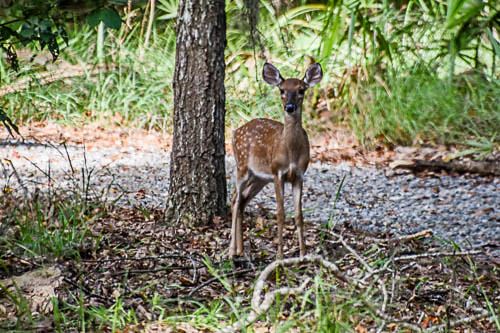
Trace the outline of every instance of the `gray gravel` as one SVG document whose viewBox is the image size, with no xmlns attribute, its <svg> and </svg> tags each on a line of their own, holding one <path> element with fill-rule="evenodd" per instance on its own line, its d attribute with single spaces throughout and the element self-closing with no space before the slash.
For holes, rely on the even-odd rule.
<svg viewBox="0 0 500 333">
<path fill-rule="evenodd" d="M 317 224 L 332 222 L 339 226 L 348 223 L 354 227 L 373 232 L 403 235 L 431 228 L 437 236 L 454 241 L 464 249 L 480 248 L 500 258 L 500 179 L 442 176 L 438 178 L 421 178 L 409 173 L 396 174 L 391 170 L 371 167 L 359 168 L 344 164 L 334 166 L 326 164 L 312 163 L 306 174 L 303 205 L 305 222 Z M 112 201 L 122 195 L 117 201 L 118 205 L 153 207 L 163 207 L 166 200 L 168 186 L 169 156 L 168 152 L 157 150 L 139 149 L 132 147 L 94 149 L 86 152 L 82 147 L 69 146 L 67 150 L 60 146 L 42 145 L 34 143 L 25 144 L 3 141 L 0 145 L 1 176 L 0 186 L 11 188 L 20 195 L 25 191 L 31 194 L 35 187 L 47 190 L 49 173 L 55 188 L 79 188 L 90 173 L 91 191 Z M 274 214 L 276 205 L 272 186 L 268 185 L 250 204 L 248 209 L 260 214 L 263 208 Z M 289 213 L 293 212 L 290 190 L 287 186 L 286 208 Z M 230 175 L 234 173 L 234 160 L 228 156 L 227 170 Z M 335 202 L 338 186 L 345 175 L 344 182 L 339 199 Z M 19 185 L 18 178 L 22 180 L 23 186 Z M 234 185 L 230 182 L 230 192 Z"/>
</svg>

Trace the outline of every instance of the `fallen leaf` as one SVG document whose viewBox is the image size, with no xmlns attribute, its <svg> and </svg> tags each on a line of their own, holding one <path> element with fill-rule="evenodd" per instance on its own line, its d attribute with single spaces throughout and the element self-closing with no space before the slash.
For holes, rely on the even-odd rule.
<svg viewBox="0 0 500 333">
<path fill-rule="evenodd" d="M 367 333 L 368 331 L 366 327 L 364 327 L 360 322 L 355 328 L 355 332 L 362 333 Z"/>
<path fill-rule="evenodd" d="M 52 298 L 56 296 L 55 289 L 60 285 L 63 278 L 59 269 L 55 266 L 48 266 L 50 267 L 43 268 L 28 272 L 20 276 L 16 276 L 11 278 L 0 281 L 0 284 L 4 286 L 14 293 L 17 293 L 17 289 L 21 290 L 24 296 L 29 302 L 30 308 L 32 312 L 52 313 L 53 307 Z"/>
<path fill-rule="evenodd" d="M 436 324 L 438 321 L 438 317 L 432 316 L 428 316 L 423 319 L 421 324 L 421 328 L 426 328 L 430 325 L 428 324 L 431 323 Z"/>
<path fill-rule="evenodd" d="M 476 211 L 475 215 L 481 215 L 490 213 L 494 212 L 494 209 L 492 207 L 488 207 L 488 208 L 477 210 L 479 211 Z"/>
</svg>

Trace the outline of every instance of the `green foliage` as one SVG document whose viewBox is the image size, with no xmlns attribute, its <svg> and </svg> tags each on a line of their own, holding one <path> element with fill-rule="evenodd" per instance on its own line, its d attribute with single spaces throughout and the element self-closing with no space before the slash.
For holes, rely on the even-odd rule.
<svg viewBox="0 0 500 333">
<path fill-rule="evenodd" d="M 159 8 L 161 14 L 156 18 L 159 20 L 167 20 L 167 21 L 176 19 L 177 15 L 178 4 L 178 0 L 158 0 L 158 10 Z"/>
<path fill-rule="evenodd" d="M 0 237 L 0 247 L 3 253 L 8 253 L 7 248 L 22 256 L 37 257 L 45 255 L 56 257 L 63 257 L 74 258 L 78 256 L 79 250 L 84 244 L 88 235 L 86 226 L 89 220 L 95 218 L 94 213 L 91 213 L 95 208 L 86 204 L 72 200 L 65 199 L 53 202 L 48 205 L 37 200 L 33 201 L 28 201 L 10 213 L 3 223 L 16 231 L 13 235 Z M 2 198 L 2 202 L 9 199 Z"/>
<path fill-rule="evenodd" d="M 455 157 L 458 157 L 470 155 L 476 155 L 478 160 L 482 159 L 495 150 L 495 144 L 499 142 L 497 138 L 498 134 L 496 131 L 491 137 L 487 137 L 481 136 L 477 134 L 478 139 L 472 140 L 467 140 L 465 145 L 472 148 L 470 148 L 462 151 L 456 154 Z"/>
<path fill-rule="evenodd" d="M 488 81 L 479 76 L 452 81 L 440 79 L 437 75 L 430 73 L 416 73 L 404 76 L 396 72 L 393 76 L 389 77 L 386 89 L 377 82 L 362 86 L 360 93 L 351 102 L 351 113 L 347 117 L 352 127 L 364 143 L 369 143 L 379 139 L 395 144 L 409 145 L 422 143 L 463 144 L 474 146 L 474 140 L 482 141 L 481 137 L 487 137 L 498 143 L 497 133 L 500 120 L 499 98 L 500 94 L 500 84 L 497 80 Z M 475 138 L 466 142 L 462 141 L 464 137 Z"/>
<path fill-rule="evenodd" d="M 67 66 L 76 63 L 89 63 L 88 70 L 82 71 L 83 75 L 70 78 L 71 85 L 61 80 L 47 85 L 34 83 L 31 89 L 4 95 L 5 113 L 15 122 L 25 122 L 50 119 L 68 124 L 77 125 L 87 121 L 97 121 L 114 125 L 128 125 L 149 128 L 166 129 L 170 121 L 173 99 L 170 78 L 173 74 L 175 37 L 171 30 L 163 36 L 153 35 L 152 47 L 155 51 L 146 53 L 142 63 L 137 51 L 137 29 L 133 30 L 121 40 L 107 39 L 105 43 L 106 61 L 111 64 L 109 69 L 102 70 L 96 75 L 91 73 L 92 68 L 90 64 L 96 61 L 94 47 L 96 40 L 95 32 L 87 26 L 83 26 L 79 29 L 75 28 L 69 32 L 69 45 L 61 55 L 60 62 Z M 23 67 L 20 74 L 30 78 L 36 70 L 35 65 Z M 4 65 L 3 70 L 0 63 L 0 71 L 8 72 L 8 67 Z M 119 43 L 122 45 L 118 53 L 115 48 Z M 119 32 L 123 34 L 126 28 L 124 24 Z"/>
<path fill-rule="evenodd" d="M 15 281 L 12 281 L 14 288 L 15 292 L 11 291 L 7 287 L 0 283 L 0 291 L 5 294 L 7 299 L 15 305 L 18 314 L 15 325 L 16 327 L 20 327 L 24 321 L 30 322 L 28 323 L 33 324 L 33 319 L 31 311 L 28 300 L 24 296 L 22 292 Z"/>
<path fill-rule="evenodd" d="M 457 1 L 438 2 L 429 0 L 401 2 L 390 2 L 327 0 L 314 3 L 306 1 L 278 4 L 265 0 L 259 2 L 256 26 L 244 0 L 226 1 L 227 24 L 226 77 L 227 126 L 235 127 L 255 117 L 281 118 L 279 95 L 275 90 L 262 82 L 260 71 L 265 60 L 275 63 L 286 77 L 300 76 L 309 62 L 318 61 L 324 66 L 325 78 L 321 85 L 308 93 L 305 105 L 306 127 L 315 126 L 315 106 L 319 99 L 326 101 L 335 121 L 348 121 L 362 142 L 370 144 L 379 138 L 391 143 L 413 144 L 435 142 L 462 144 L 481 153 L 493 150 L 499 139 L 492 121 L 499 119 L 495 107 L 498 69 L 496 65 L 500 48 L 498 41 L 500 9 L 495 2 Z M 74 125 L 87 121 L 170 130 L 173 105 L 172 81 L 175 58 L 175 19 L 177 15 L 178 0 L 159 0 L 151 42 L 141 58 L 143 44 L 142 20 L 146 12 L 134 2 L 130 30 L 110 8 L 95 9 L 96 4 L 85 4 L 87 22 L 93 26 L 101 22 L 120 29 L 106 32 L 104 44 L 97 43 L 97 31 L 75 16 L 73 22 L 45 24 L 46 29 L 67 31 L 67 45 L 62 36 L 56 37 L 61 48 L 59 64 L 100 64 L 101 60 L 107 66 L 96 74 L 87 69 L 82 75 L 48 84 L 32 79 L 48 66 L 24 62 L 18 76 L 32 78 L 29 90 L 19 90 L 4 96 L 3 114 L 14 122 L 51 119 Z M 42 26 L 37 30 L 30 20 L 3 26 L 21 37 L 41 38 Z M 473 68 L 477 74 L 488 73 L 484 82 L 464 83 L 465 87 L 458 87 L 455 81 L 456 74 Z M 16 79 L 5 62 L 0 62 L 0 71 L 4 84 L 14 83 Z M 105 52 L 96 60 L 96 48 Z M 452 131 L 450 136 L 442 135 L 443 130 Z M 426 78 L 422 73 L 434 73 Z"/>
<path fill-rule="evenodd" d="M 58 58 L 60 51 L 61 40 L 68 45 L 68 35 L 65 28 L 66 20 L 65 10 L 61 6 L 60 1 L 53 0 L 49 1 L 20 1 L 7 6 L 0 22 L 0 46 L 6 54 L 11 67 L 16 71 L 20 70 L 16 50 L 20 46 L 35 45 L 39 45 L 39 51 L 43 51 L 46 46 L 52 56 L 54 61 Z M 114 29 L 119 29 L 121 25 L 121 18 L 115 9 L 111 8 L 97 8 L 88 15 L 86 20 L 91 27 L 95 26 L 101 21 L 108 27 Z M 89 1 L 85 4 L 99 5 Z"/>
<path fill-rule="evenodd" d="M 83 309 L 86 315 L 95 325 L 100 330 L 104 327 L 111 327 L 111 332 L 116 332 L 117 330 L 122 328 L 126 325 L 132 323 L 137 323 L 137 320 L 134 309 L 128 309 L 125 307 L 121 298 L 117 297 L 114 303 L 109 307 L 97 306 L 92 306 Z"/>
<path fill-rule="evenodd" d="M 118 30 L 121 26 L 122 21 L 118 13 L 114 9 L 106 8 L 99 8 L 90 13 L 86 18 L 86 22 L 88 23 L 90 27 L 94 27 L 102 22 L 109 28 Z"/>
</svg>

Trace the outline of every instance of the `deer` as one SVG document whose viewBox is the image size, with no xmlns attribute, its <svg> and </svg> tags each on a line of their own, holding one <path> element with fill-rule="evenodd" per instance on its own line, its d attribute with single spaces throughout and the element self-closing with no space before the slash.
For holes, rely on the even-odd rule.
<svg viewBox="0 0 500 333">
<path fill-rule="evenodd" d="M 232 141 L 233 151 L 236 162 L 236 184 L 231 206 L 232 216 L 231 241 L 229 250 L 231 259 L 243 254 L 243 213 L 250 200 L 256 196 L 266 184 L 273 182 L 276 196 L 277 206 L 278 248 L 277 253 L 278 258 L 283 258 L 283 225 L 285 217 L 284 206 L 284 191 L 285 183 L 291 183 L 293 192 L 294 210 L 294 217 L 298 235 L 300 256 L 304 256 L 306 251 L 303 233 L 302 198 L 303 178 L 310 161 L 310 149 L 308 136 L 302 125 L 302 107 L 305 91 L 319 83 L 323 76 L 321 65 L 317 63 L 312 64 L 306 71 L 303 79 L 293 78 L 284 79 L 277 68 L 271 64 L 266 62 L 263 67 L 262 75 L 265 82 L 279 88 L 284 112 L 284 123 L 264 118 L 256 118 L 235 130 Z"/>
</svg>

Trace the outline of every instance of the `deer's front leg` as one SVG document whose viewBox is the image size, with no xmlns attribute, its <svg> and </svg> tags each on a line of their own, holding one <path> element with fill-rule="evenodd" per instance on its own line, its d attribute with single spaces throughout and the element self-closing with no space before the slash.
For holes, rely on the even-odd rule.
<svg viewBox="0 0 500 333">
<path fill-rule="evenodd" d="M 230 253 L 230 257 L 233 257 L 237 255 L 237 247 L 238 225 L 238 220 L 240 200 L 240 196 L 236 187 L 232 200 L 232 223 L 231 234 Z"/>
<path fill-rule="evenodd" d="M 278 247 L 277 256 L 280 260 L 283 256 L 283 227 L 285 214 L 284 213 L 284 201 L 283 197 L 284 187 L 284 183 L 282 177 L 279 175 L 274 175 L 274 182 L 277 204 L 277 215 L 278 237 Z"/>
<path fill-rule="evenodd" d="M 300 255 L 301 257 L 305 255 L 305 246 L 303 234 L 303 228 L 302 205 L 301 206 L 302 199 L 302 193 L 303 181 L 301 177 L 297 177 L 294 181 L 292 185 L 293 189 L 294 209 L 295 215 L 295 223 L 296 223 L 299 242 Z"/>
</svg>

